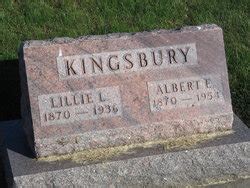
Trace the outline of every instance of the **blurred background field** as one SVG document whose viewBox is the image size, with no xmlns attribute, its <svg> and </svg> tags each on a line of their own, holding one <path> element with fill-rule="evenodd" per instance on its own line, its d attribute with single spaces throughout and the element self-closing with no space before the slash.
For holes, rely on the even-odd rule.
<svg viewBox="0 0 250 188">
<path fill-rule="evenodd" d="M 250 22 L 250 0 L 138 0 L 42 0 L 38 1 L 24 0 L 0 0 L 0 38 L 1 42 L 0 51 L 0 79 L 4 77 L 13 75 L 6 72 L 5 65 L 13 63 L 13 66 L 17 66 L 17 61 L 6 61 L 16 59 L 18 56 L 17 52 L 20 42 L 25 40 L 34 39 L 45 39 L 57 37 L 77 37 L 82 35 L 103 34 L 117 32 L 133 32 L 157 29 L 170 29 L 177 28 L 188 25 L 198 25 L 206 23 L 214 23 L 222 27 L 224 31 L 225 47 L 228 65 L 231 92 L 233 103 L 234 111 L 246 124 L 250 125 L 250 50 L 249 46 L 250 42 L 249 26 Z M 10 88 L 16 83 L 11 83 L 12 86 L 2 80 L 0 92 L 1 97 L 10 94 L 2 85 L 6 85 Z M 0 111 L 4 110 L 1 104 Z M 18 72 L 16 68 L 14 72 Z"/>
</svg>

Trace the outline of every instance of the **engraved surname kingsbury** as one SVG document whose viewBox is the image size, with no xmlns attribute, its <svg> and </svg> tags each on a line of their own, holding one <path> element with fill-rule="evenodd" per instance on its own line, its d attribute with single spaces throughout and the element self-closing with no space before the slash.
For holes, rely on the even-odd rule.
<svg viewBox="0 0 250 188">
<path fill-rule="evenodd" d="M 179 66 L 185 66 L 197 64 L 197 56 L 196 47 L 194 43 L 186 44 L 170 46 L 166 46 L 153 48 L 146 48 L 130 50 L 108 52 L 102 53 L 93 54 L 89 54 L 70 56 L 57 56 L 57 62 L 58 70 L 60 79 L 65 79 L 89 76 L 101 75 L 117 73 L 121 73 L 146 70 L 167 68 Z"/>
</svg>

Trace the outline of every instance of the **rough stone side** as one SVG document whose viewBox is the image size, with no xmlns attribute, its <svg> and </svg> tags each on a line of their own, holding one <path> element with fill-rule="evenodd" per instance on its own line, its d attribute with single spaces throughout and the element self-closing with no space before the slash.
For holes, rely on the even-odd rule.
<svg viewBox="0 0 250 188">
<path fill-rule="evenodd" d="M 23 47 L 26 48 L 33 47 L 48 46 L 57 44 L 78 43 L 82 42 L 86 40 L 90 40 L 111 39 L 117 39 L 121 38 L 126 39 L 132 36 L 138 36 L 138 37 L 152 34 L 171 33 L 183 33 L 187 32 L 204 31 L 220 28 L 215 24 L 202 24 L 204 25 L 196 26 L 187 26 L 176 29 L 165 30 L 165 29 L 156 30 L 139 32 L 125 33 L 114 33 L 103 35 L 91 35 L 81 36 L 77 38 L 61 37 L 63 38 L 56 38 L 48 40 L 32 40 L 26 41 L 23 43 Z"/>
<path fill-rule="evenodd" d="M 24 60 L 22 47 L 19 52 L 19 73 L 20 77 L 21 93 L 21 101 L 20 105 L 21 109 L 21 119 L 23 128 L 27 137 L 27 140 L 30 147 L 33 151 L 34 155 L 35 154 L 35 150 L 34 135 L 33 127 L 31 110 L 30 106 L 29 95 L 27 77 L 26 70 L 26 66 Z"/>
<path fill-rule="evenodd" d="M 36 151 L 37 156 L 45 156 L 61 154 L 74 152 L 92 148 L 109 147 L 131 144 L 136 143 L 142 143 L 147 141 L 151 141 L 170 138 L 202 133 L 209 133 L 219 131 L 223 131 L 227 130 L 232 129 L 233 117 L 233 113 L 232 115 L 222 115 L 211 117 L 205 117 L 197 119 L 158 123 L 156 124 L 149 124 L 145 126 L 136 126 L 130 129 L 124 128 L 94 132 L 90 132 L 83 134 L 70 135 L 58 137 L 43 139 L 36 140 Z M 124 134 L 119 134 L 122 132 Z"/>
</svg>

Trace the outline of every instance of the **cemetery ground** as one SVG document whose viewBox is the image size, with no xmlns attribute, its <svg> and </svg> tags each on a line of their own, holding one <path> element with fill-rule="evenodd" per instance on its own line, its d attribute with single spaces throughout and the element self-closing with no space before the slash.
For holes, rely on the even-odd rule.
<svg viewBox="0 0 250 188">
<path fill-rule="evenodd" d="M 234 111 L 248 126 L 250 123 L 250 101 L 249 97 L 250 87 L 250 57 L 249 38 L 250 8 L 249 0 L 241 0 L 237 1 L 231 0 L 223 0 L 219 1 L 215 0 L 206 1 L 200 0 L 156 0 L 128 0 L 120 1 L 116 0 L 88 1 L 75 1 L 71 0 L 63 1 L 11 1 L 3 0 L 0 4 L 0 24 L 1 28 L 0 35 L 1 42 L 0 49 L 0 69 L 5 70 L 3 66 L 7 60 L 17 59 L 18 54 L 17 52 L 21 41 L 35 39 L 44 39 L 58 37 L 76 37 L 84 35 L 95 35 L 119 32 L 135 32 L 147 30 L 177 28 L 188 25 L 198 25 L 206 23 L 214 23 L 222 27 L 224 33 L 225 47 L 229 73 L 229 80 Z M 0 82 L 4 84 L 0 93 L 2 97 L 9 93 L 3 89 L 10 83 Z M 0 81 L 4 75 L 0 74 Z M 0 107 L 1 111 L 4 110 Z"/>
</svg>

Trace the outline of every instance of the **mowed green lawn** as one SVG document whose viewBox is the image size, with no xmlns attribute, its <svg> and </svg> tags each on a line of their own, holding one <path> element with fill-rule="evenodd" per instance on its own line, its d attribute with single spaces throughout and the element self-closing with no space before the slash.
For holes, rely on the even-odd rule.
<svg viewBox="0 0 250 188">
<path fill-rule="evenodd" d="M 249 32 L 250 4 L 250 0 L 150 0 L 64 0 L 31 1 L 21 0 L 1 0 L 0 5 L 0 15 L 1 25 L 0 38 L 1 42 L 0 51 L 0 60 L 17 59 L 17 50 L 21 41 L 31 39 L 44 39 L 56 37 L 75 37 L 83 35 L 96 34 L 102 34 L 116 32 L 133 32 L 163 28 L 168 29 L 177 28 L 188 25 L 198 25 L 206 23 L 215 23 L 222 27 L 224 31 L 225 46 L 229 72 L 230 85 L 233 102 L 234 112 L 239 116 L 248 124 L 250 123 L 250 97 L 249 93 L 250 87 L 250 52 L 249 48 L 250 40 Z"/>
</svg>

